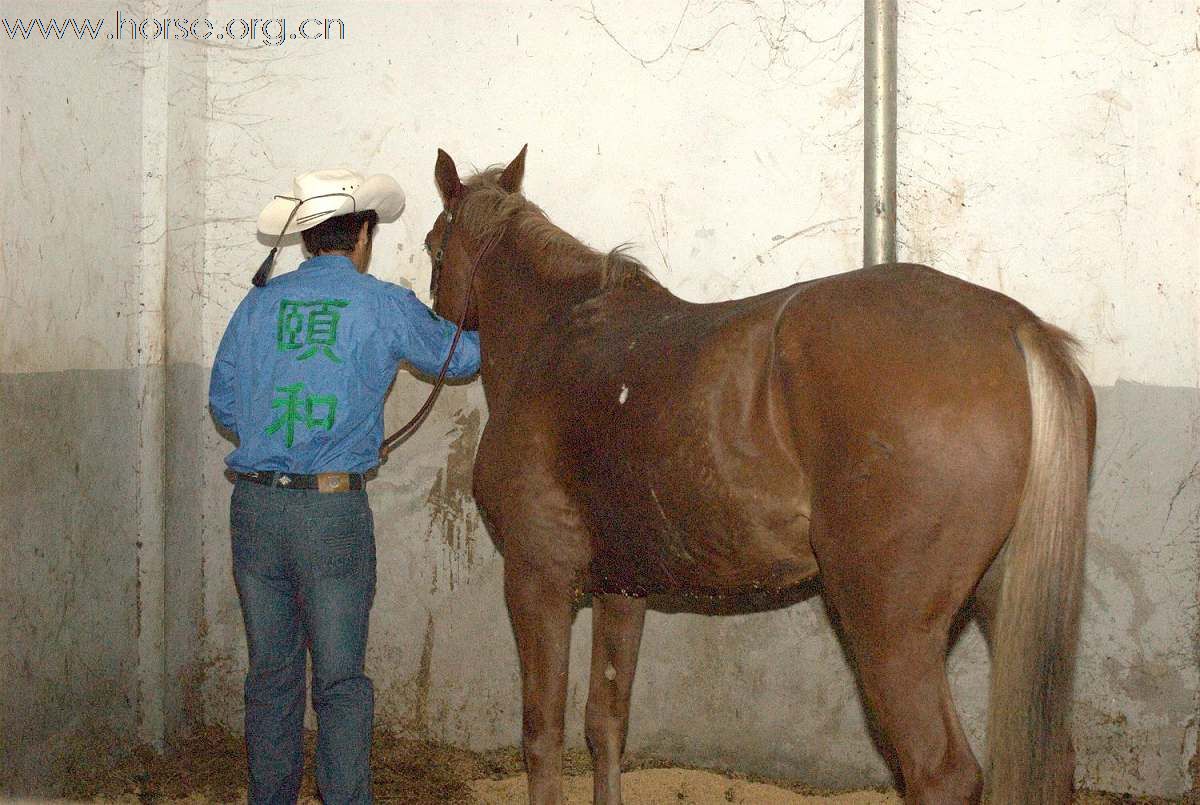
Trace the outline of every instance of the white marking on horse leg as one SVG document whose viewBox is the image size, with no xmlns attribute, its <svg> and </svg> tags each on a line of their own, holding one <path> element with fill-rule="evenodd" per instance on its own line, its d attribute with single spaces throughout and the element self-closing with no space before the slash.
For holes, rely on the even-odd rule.
<svg viewBox="0 0 1200 805">
<path fill-rule="evenodd" d="M 618 399 L 619 404 L 624 405 L 624 404 L 628 398 L 629 390 L 627 386 L 623 384 L 621 387 L 621 390 Z"/>
</svg>

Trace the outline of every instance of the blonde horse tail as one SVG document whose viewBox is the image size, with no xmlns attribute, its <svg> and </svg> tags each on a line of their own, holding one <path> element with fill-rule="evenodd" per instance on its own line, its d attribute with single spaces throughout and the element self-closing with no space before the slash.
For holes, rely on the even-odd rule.
<svg viewBox="0 0 1200 805">
<path fill-rule="evenodd" d="M 1094 403 L 1091 390 L 1071 354 L 1076 342 L 1065 332 L 1037 320 L 1019 325 L 1015 335 L 1024 353 L 1031 403 L 1031 446 L 1026 480 L 1016 519 L 1007 543 L 999 610 L 992 640 L 992 672 L 988 732 L 989 753 L 983 801 L 989 805 L 1057 805 L 1070 801 L 1073 779 L 1073 750 L 1070 737 L 1075 650 L 1082 593 L 1087 489 L 1094 424 Z"/>
</svg>

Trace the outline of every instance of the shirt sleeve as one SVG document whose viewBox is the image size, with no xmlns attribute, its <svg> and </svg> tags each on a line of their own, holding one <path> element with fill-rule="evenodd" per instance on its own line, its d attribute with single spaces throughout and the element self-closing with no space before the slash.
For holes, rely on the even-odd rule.
<svg viewBox="0 0 1200 805">
<path fill-rule="evenodd" d="M 235 406 L 236 348 L 238 337 L 245 314 L 246 304 L 244 300 L 232 317 L 222 337 L 215 357 L 210 380 L 209 395 L 209 408 L 218 424 L 236 434 L 238 430 L 235 415 Z"/>
<path fill-rule="evenodd" d="M 386 315 L 395 318 L 394 324 L 396 335 L 392 357 L 395 362 L 406 360 L 415 368 L 426 374 L 437 376 L 450 350 L 457 325 L 439 316 L 421 301 L 408 289 L 396 286 L 388 296 L 389 306 Z M 460 337 L 446 375 L 452 378 L 465 378 L 473 376 L 479 371 L 480 353 L 478 333 L 464 330 Z"/>
</svg>

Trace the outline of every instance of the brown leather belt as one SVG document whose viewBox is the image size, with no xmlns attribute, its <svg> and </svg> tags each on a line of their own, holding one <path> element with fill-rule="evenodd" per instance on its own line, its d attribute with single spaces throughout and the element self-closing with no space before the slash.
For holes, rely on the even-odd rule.
<svg viewBox="0 0 1200 805">
<path fill-rule="evenodd" d="M 352 473 L 333 472 L 310 475 L 268 471 L 250 472 L 235 472 L 234 476 L 257 484 L 286 489 L 315 489 L 323 493 L 358 491 L 364 489 L 364 478 L 362 474 Z"/>
</svg>

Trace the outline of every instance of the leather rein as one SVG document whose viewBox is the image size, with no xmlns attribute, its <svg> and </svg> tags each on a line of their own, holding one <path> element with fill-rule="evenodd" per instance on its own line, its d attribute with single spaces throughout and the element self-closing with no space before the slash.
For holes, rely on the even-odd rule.
<svg viewBox="0 0 1200 805">
<path fill-rule="evenodd" d="M 409 421 L 394 433 L 383 440 L 379 451 L 380 461 L 385 462 L 392 449 L 416 430 L 431 409 L 443 385 L 456 348 L 459 342 L 471 304 L 474 278 L 479 265 L 485 255 L 496 245 L 504 231 L 499 229 L 477 254 L 472 262 L 467 281 L 467 289 L 462 312 L 446 358 L 442 365 L 433 387 L 424 403 Z M 446 223 L 440 245 L 432 254 L 433 270 L 431 278 L 431 294 L 435 304 L 440 274 L 444 264 L 446 250 L 455 218 L 454 212 L 447 208 L 444 213 Z"/>
</svg>

